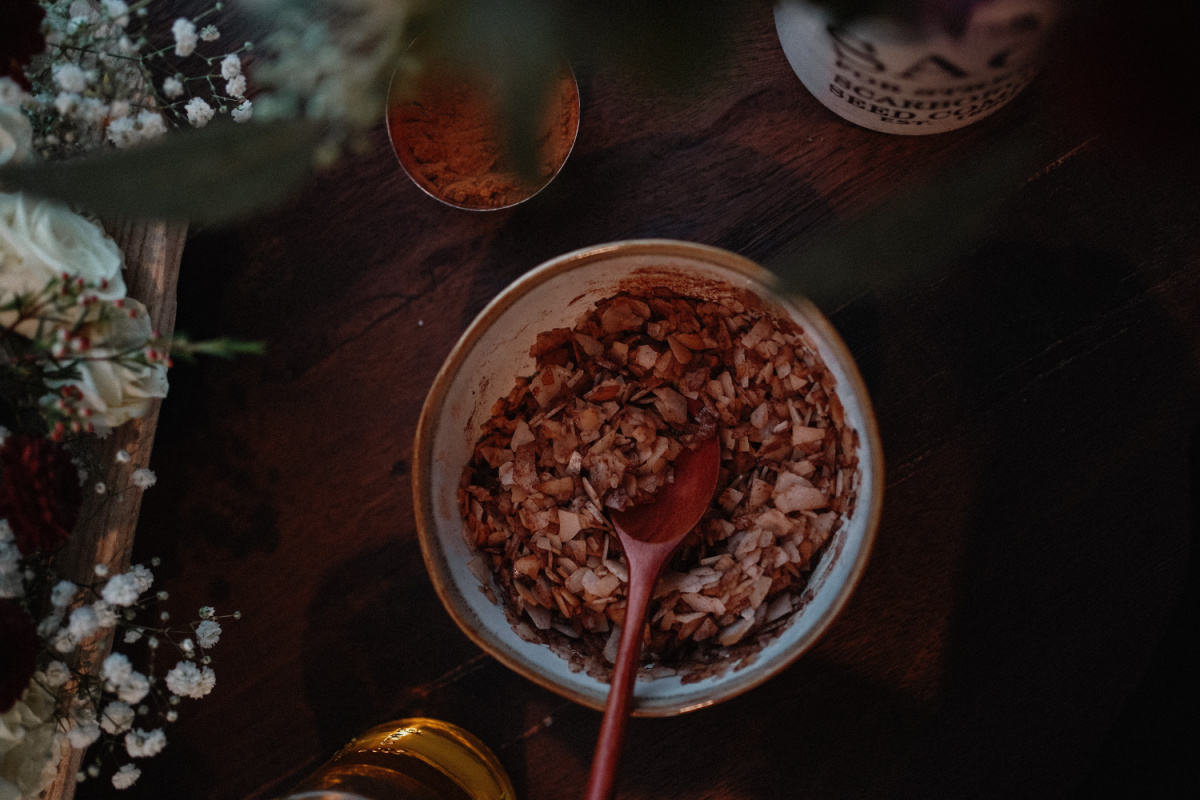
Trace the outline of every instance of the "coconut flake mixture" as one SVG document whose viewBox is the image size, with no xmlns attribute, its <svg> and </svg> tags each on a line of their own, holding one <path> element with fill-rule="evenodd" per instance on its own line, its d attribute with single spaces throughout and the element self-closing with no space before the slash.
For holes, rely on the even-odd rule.
<svg viewBox="0 0 1200 800">
<path fill-rule="evenodd" d="M 673 479 L 672 462 L 683 448 L 716 433 L 722 445 L 722 468 L 713 504 L 666 567 L 656 587 L 647 618 L 642 661 L 653 674 L 679 672 L 685 682 L 718 673 L 750 657 L 779 632 L 799 605 L 816 558 L 853 508 L 859 483 L 856 434 L 846 423 L 830 375 L 794 323 L 766 316 L 733 299 L 706 301 L 683 297 L 664 289 L 645 295 L 620 294 L 602 301 L 572 328 L 541 332 L 531 350 L 537 366 L 533 376 L 519 378 L 510 394 L 496 403 L 464 473 L 459 495 L 468 543 L 477 553 L 470 566 L 488 593 L 493 579 L 510 620 L 522 638 L 546 643 L 578 669 L 605 680 L 609 676 L 624 618 L 627 581 L 625 558 L 604 511 L 650 500 L 658 488 Z M 688 415 L 689 398 L 703 404 L 700 412 Z"/>
</svg>

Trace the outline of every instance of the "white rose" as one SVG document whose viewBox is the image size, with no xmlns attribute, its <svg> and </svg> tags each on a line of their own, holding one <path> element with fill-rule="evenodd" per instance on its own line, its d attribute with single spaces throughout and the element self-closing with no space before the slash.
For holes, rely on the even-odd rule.
<svg viewBox="0 0 1200 800">
<path fill-rule="evenodd" d="M 57 202 L 27 197 L 22 193 L 0 193 L 0 298 L 9 299 L 15 292 L 39 292 L 52 279 L 65 273 L 98 285 L 107 280 L 107 286 L 94 292 L 99 299 L 114 300 L 124 297 L 126 290 L 122 275 L 123 259 L 119 248 L 100 226 Z"/>
<path fill-rule="evenodd" d="M 0 102 L 0 167 L 10 163 L 24 163 L 32 160 L 34 153 L 32 143 L 32 126 L 28 118 L 18 106 L 7 104 Z"/>
<path fill-rule="evenodd" d="M 57 768 L 65 748 L 64 735 L 56 734 L 55 697 L 40 686 L 46 677 L 39 673 L 17 703 L 0 717 L 0 797 L 35 797 L 57 777 Z"/>
<path fill-rule="evenodd" d="M 80 378 L 70 381 L 47 381 L 48 387 L 55 389 L 67 384 L 75 384 L 82 392 L 85 404 L 98 414 L 93 420 L 99 433 L 145 414 L 154 398 L 166 397 L 168 391 L 167 370 L 164 362 L 160 361 L 148 365 L 115 363 L 107 358 L 143 348 L 153 334 L 146 308 L 135 299 L 125 298 L 123 312 L 104 322 L 91 324 L 86 331 L 91 343 L 88 359 L 76 363 Z"/>
</svg>

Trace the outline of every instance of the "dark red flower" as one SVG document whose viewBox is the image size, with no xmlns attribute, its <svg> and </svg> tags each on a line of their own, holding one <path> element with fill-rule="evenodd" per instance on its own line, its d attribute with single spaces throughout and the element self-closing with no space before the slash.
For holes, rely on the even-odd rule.
<svg viewBox="0 0 1200 800">
<path fill-rule="evenodd" d="M 8 436 L 0 450 L 0 517 L 8 520 L 22 555 L 53 552 L 67 541 L 78 519 L 82 500 L 78 471 L 67 452 L 61 445 L 39 436 L 17 434 Z"/>
<path fill-rule="evenodd" d="M 33 87 L 24 73 L 24 67 L 30 63 L 33 56 L 45 51 L 46 41 L 41 32 L 41 24 L 46 12 L 37 0 L 0 0 L 0 50 L 0 77 L 10 77 L 28 91 Z"/>
<path fill-rule="evenodd" d="M 21 607 L 8 600 L 0 599 L 0 686 L 0 714 L 8 711 L 23 694 L 35 670 L 39 642 L 34 621 Z"/>
</svg>

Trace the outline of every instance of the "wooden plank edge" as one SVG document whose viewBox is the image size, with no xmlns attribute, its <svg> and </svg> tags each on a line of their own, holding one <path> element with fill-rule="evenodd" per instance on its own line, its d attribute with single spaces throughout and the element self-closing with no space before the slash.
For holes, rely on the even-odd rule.
<svg viewBox="0 0 1200 800">
<path fill-rule="evenodd" d="M 99 478 L 110 490 L 102 496 L 90 491 L 85 497 L 81 520 L 71 540 L 55 557 L 56 568 L 63 577 L 81 583 L 93 579 L 95 564 L 105 564 L 113 574 L 128 569 L 141 502 L 141 491 L 129 483 L 132 470 L 149 465 L 161 401 L 153 400 L 146 414 L 115 429 L 107 438 L 94 440 L 90 449 L 95 464 L 103 465 L 104 475 L 89 476 L 86 486 L 91 488 Z M 174 331 L 178 274 L 187 230 L 186 224 L 140 221 L 119 221 L 105 226 L 124 254 L 127 295 L 144 303 L 156 330 L 166 337 Z M 77 775 L 87 750 L 72 748 L 63 753 L 55 781 L 40 794 L 44 800 L 73 800 Z M 111 651 L 114 630 L 110 630 L 80 645 L 76 654 L 76 666 L 94 672 Z M 124 449 L 131 457 L 129 464 L 116 464 L 117 451 Z"/>
</svg>

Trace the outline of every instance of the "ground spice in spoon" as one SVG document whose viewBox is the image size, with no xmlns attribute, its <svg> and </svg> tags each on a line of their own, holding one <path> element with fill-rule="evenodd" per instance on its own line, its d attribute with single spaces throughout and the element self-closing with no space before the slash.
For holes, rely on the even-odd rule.
<svg viewBox="0 0 1200 800">
<path fill-rule="evenodd" d="M 420 187 L 436 198 L 455 206 L 476 209 L 496 209 L 516 204 L 534 195 L 556 175 L 572 149 L 579 122 L 579 99 L 576 81 L 568 70 L 554 84 L 548 108 L 538 126 L 537 175 L 527 179 L 516 170 L 506 152 L 502 122 L 495 92 L 480 81 L 430 74 L 421 82 L 414 99 L 395 98 L 389 106 L 388 125 L 393 147 L 403 167 Z"/>
</svg>

